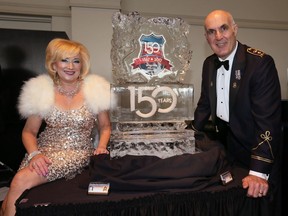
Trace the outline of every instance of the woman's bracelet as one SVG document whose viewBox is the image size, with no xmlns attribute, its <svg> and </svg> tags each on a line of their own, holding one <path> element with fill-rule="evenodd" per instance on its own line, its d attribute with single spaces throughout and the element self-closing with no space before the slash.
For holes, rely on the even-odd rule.
<svg viewBox="0 0 288 216">
<path fill-rule="evenodd" d="M 28 162 L 30 162 L 33 157 L 39 154 L 41 154 L 41 152 L 37 150 L 35 151 L 34 151 L 28 155 Z"/>
</svg>

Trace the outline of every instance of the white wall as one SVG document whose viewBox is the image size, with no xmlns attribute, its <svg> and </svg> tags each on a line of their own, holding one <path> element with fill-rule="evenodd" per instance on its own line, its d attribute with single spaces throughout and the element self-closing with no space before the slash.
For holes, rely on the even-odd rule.
<svg viewBox="0 0 288 216">
<path fill-rule="evenodd" d="M 65 31 L 69 38 L 73 37 L 72 36 L 71 29 L 71 18 L 69 17 L 53 16 L 52 15 L 51 26 L 51 31 Z"/>
<path fill-rule="evenodd" d="M 201 17 L 205 16 L 212 10 L 218 9 L 222 9 L 230 11 L 236 19 L 256 20 L 287 21 L 287 0 L 273 0 L 275 1 L 267 0 L 243 0 L 239 1 L 223 0 L 219 1 L 211 0 L 176 0 L 147 0 L 143 1 L 137 0 L 121 0 L 121 8 L 123 12 L 132 11 L 136 11 L 141 12 L 147 14 L 158 14 L 176 16 L 188 16 Z"/>
<path fill-rule="evenodd" d="M 202 66 L 204 59 L 209 55 L 213 53 L 207 44 L 204 34 L 203 27 L 198 25 L 191 25 L 190 32 L 188 39 L 191 44 L 192 53 L 191 68 L 191 72 L 190 74 L 186 74 L 186 78 L 184 82 L 193 84 L 195 90 L 194 91 L 194 104 L 196 105 L 198 101 L 200 94 L 202 74 Z"/>
<path fill-rule="evenodd" d="M 91 58 L 91 69 L 93 73 L 96 73 L 104 77 L 110 81 L 112 81 L 112 66 L 110 58 L 112 31 L 111 19 L 112 15 L 116 10 L 110 9 L 101 9 L 78 7 L 72 7 L 72 39 L 82 42 L 89 50 Z"/>
<path fill-rule="evenodd" d="M 239 37 L 238 37 L 240 41 L 244 42 L 249 45 L 259 49 L 269 54 L 273 57 L 276 64 L 281 85 L 281 91 L 283 100 L 288 98 L 288 76 L 287 72 L 288 68 L 288 31 L 280 30 L 255 29 L 245 28 L 238 30 Z"/>
</svg>

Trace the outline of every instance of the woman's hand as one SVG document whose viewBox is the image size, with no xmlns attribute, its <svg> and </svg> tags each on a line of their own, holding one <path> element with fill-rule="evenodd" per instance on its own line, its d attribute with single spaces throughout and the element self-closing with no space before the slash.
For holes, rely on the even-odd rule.
<svg viewBox="0 0 288 216">
<path fill-rule="evenodd" d="M 28 168 L 32 171 L 36 171 L 37 174 L 41 176 L 46 177 L 48 173 L 48 168 L 51 163 L 52 163 L 49 158 L 42 154 L 39 154 L 35 156 L 30 160 Z"/>
<path fill-rule="evenodd" d="M 109 154 L 109 152 L 106 148 L 102 147 L 98 146 L 100 147 L 97 147 L 94 151 L 94 155 L 105 154 Z"/>
</svg>

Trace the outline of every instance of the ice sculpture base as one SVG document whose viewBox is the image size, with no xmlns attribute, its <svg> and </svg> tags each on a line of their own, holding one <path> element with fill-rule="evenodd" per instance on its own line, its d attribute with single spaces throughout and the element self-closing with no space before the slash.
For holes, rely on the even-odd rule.
<svg viewBox="0 0 288 216">
<path fill-rule="evenodd" d="M 164 131 L 152 133 L 123 133 L 115 134 L 111 137 L 110 142 L 110 157 L 113 159 L 125 156 L 126 155 L 141 155 L 156 156 L 163 159 L 177 155 L 187 154 L 194 154 L 200 152 L 195 146 L 195 140 L 193 131 L 186 130 L 181 132 L 177 131 L 173 132 L 169 131 Z"/>
</svg>

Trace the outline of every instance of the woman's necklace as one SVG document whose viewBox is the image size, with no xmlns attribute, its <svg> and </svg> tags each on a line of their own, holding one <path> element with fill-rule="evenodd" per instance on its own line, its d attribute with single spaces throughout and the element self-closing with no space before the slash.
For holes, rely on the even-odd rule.
<svg viewBox="0 0 288 216">
<path fill-rule="evenodd" d="M 75 88 L 72 90 L 67 90 L 63 88 L 60 84 L 58 86 L 57 84 L 57 89 L 60 94 L 66 96 L 70 98 L 72 98 L 79 92 L 80 88 L 80 82 L 78 81 Z"/>
</svg>

